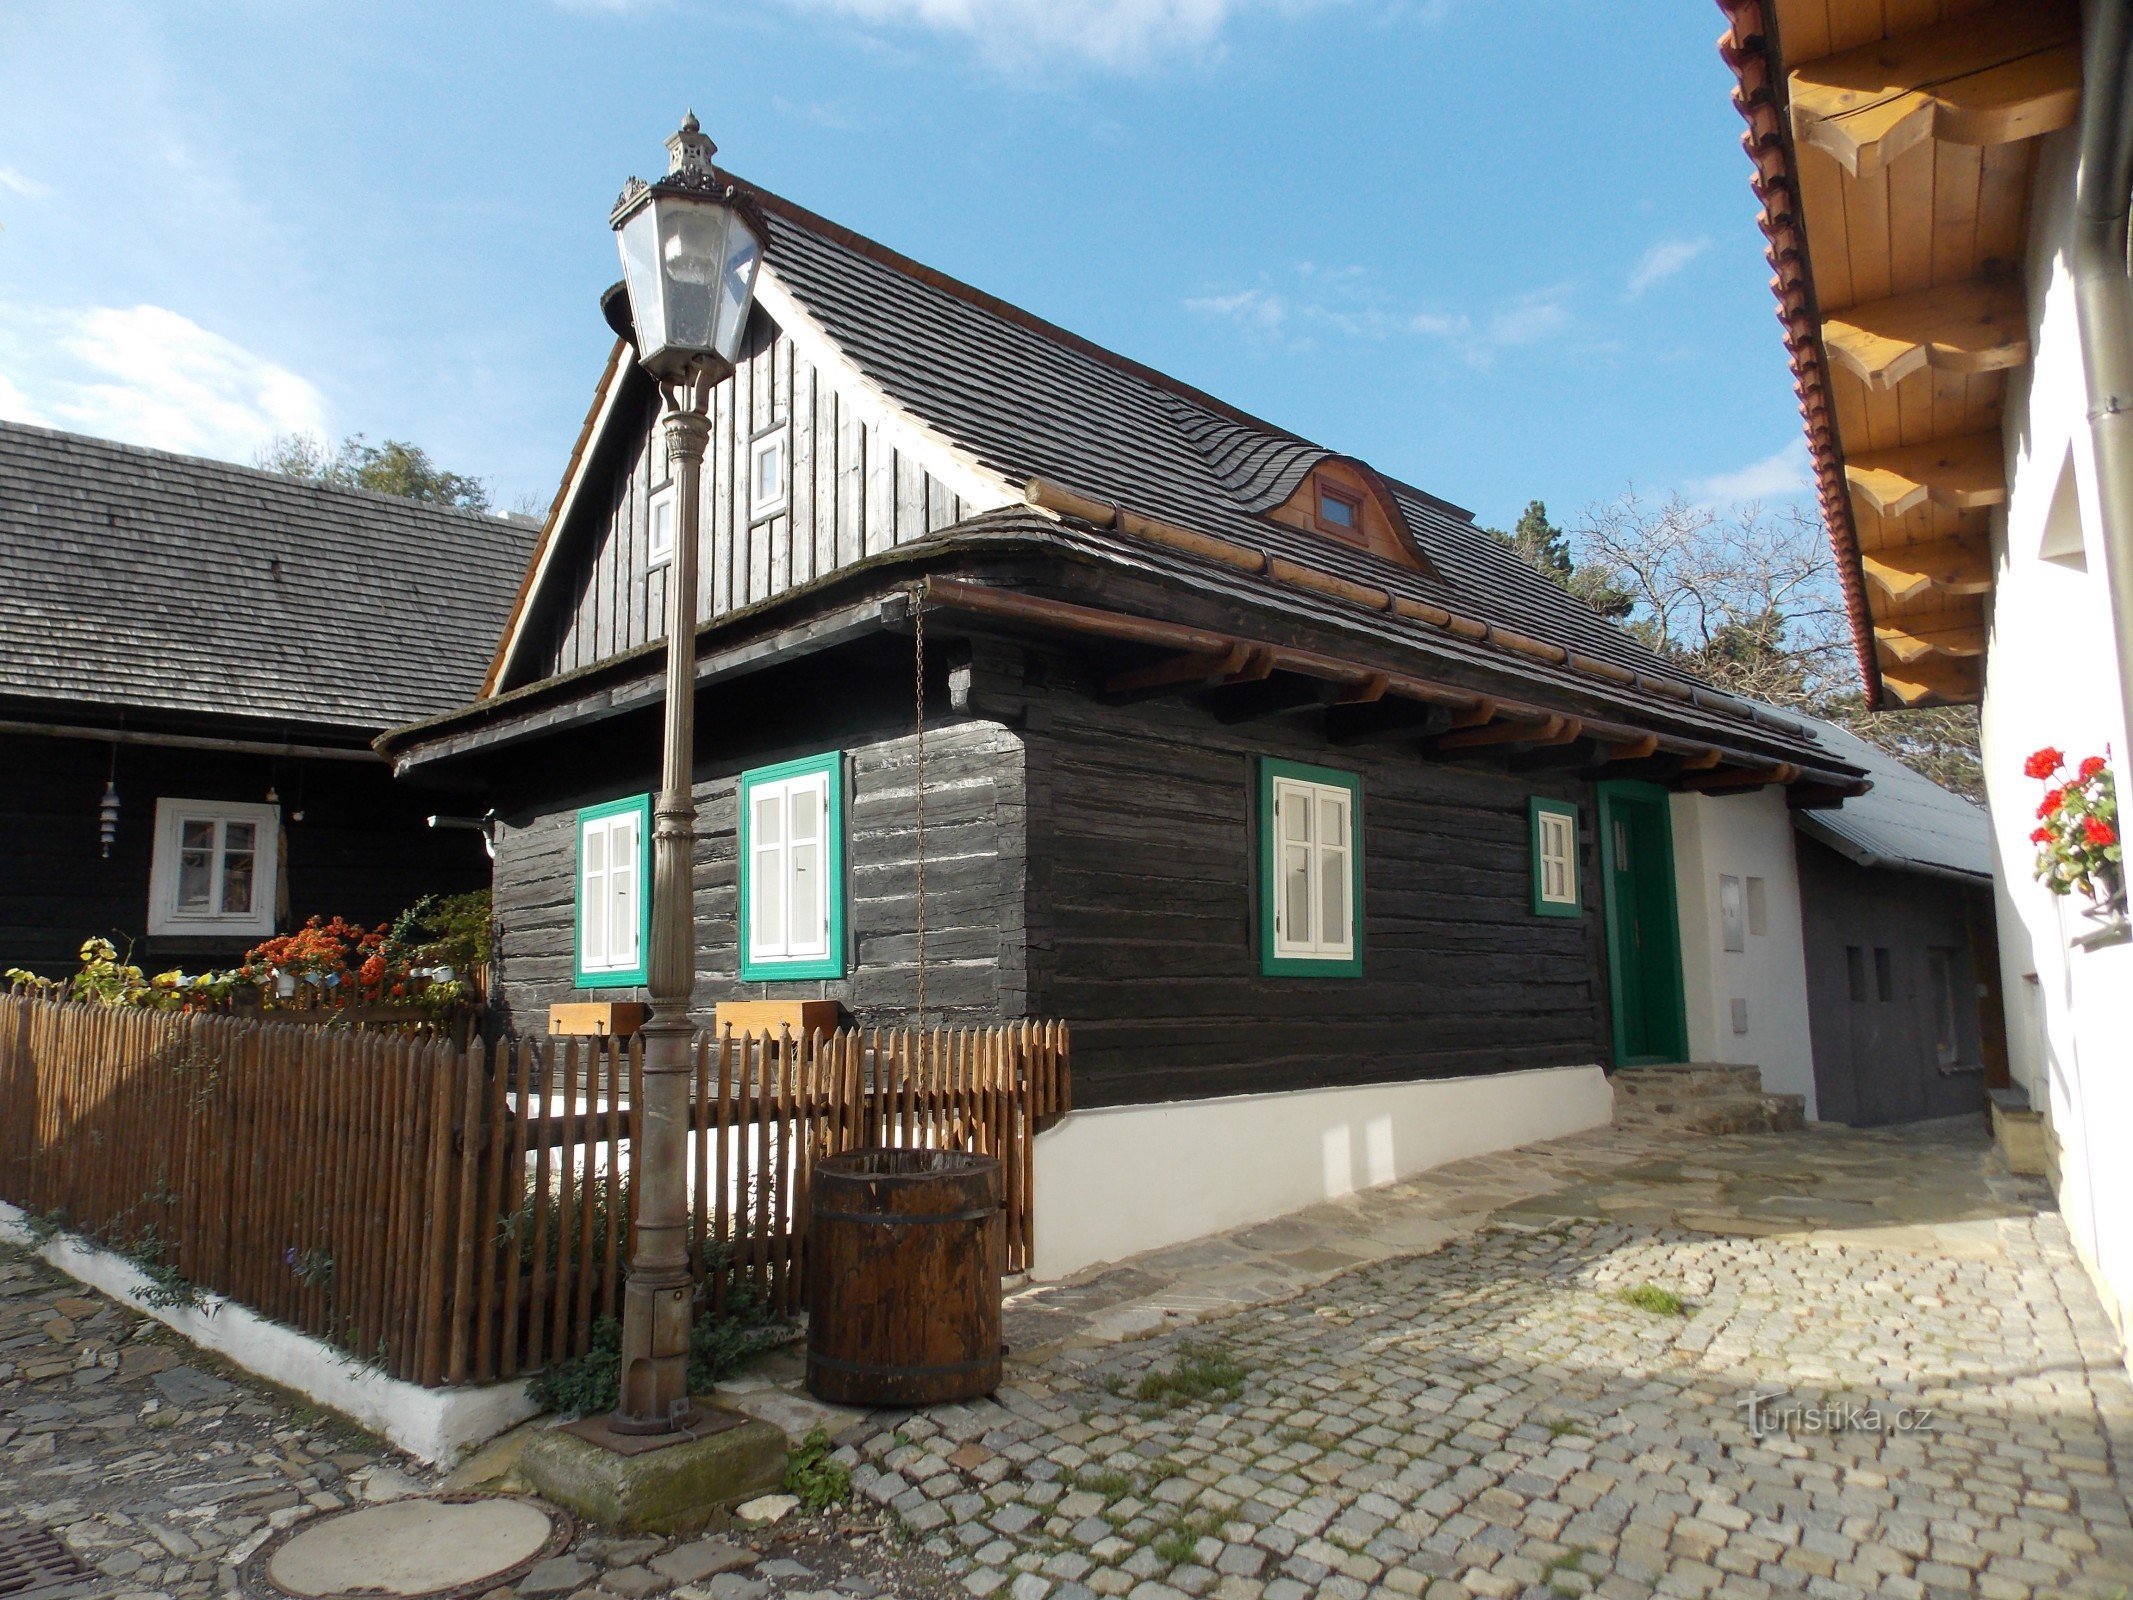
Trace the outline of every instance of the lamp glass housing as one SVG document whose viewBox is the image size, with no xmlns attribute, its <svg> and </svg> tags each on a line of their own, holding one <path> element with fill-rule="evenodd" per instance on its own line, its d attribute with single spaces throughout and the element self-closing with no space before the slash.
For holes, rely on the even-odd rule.
<svg viewBox="0 0 2133 1600">
<path fill-rule="evenodd" d="M 616 226 L 641 363 L 657 377 L 676 377 L 693 361 L 713 356 L 730 366 L 735 361 L 750 309 L 763 241 L 735 207 L 716 200 L 653 188 L 645 200 Z"/>
</svg>

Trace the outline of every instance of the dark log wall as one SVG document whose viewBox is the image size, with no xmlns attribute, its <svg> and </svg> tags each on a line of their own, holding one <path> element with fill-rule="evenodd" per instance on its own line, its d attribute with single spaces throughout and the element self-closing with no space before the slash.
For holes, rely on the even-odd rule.
<svg viewBox="0 0 2133 1600">
<path fill-rule="evenodd" d="M 1977 1113 L 1985 1107 L 1985 1058 L 1977 1007 L 1969 918 L 1992 918 L 1991 890 L 1924 875 L 1863 868 L 1804 836 L 1798 845 L 1818 1117 L 1860 1127 Z M 1937 946 L 1955 963 L 1959 1057 L 1952 1070 L 1943 1070 L 1936 1053 L 1934 1003 L 1929 987 L 1929 952 Z M 1890 999 L 1881 999 L 1875 966 L 1875 951 L 1887 950 L 1892 979 Z M 1864 1000 L 1853 999 L 1849 949 L 1858 948 L 1867 988 Z"/>
<path fill-rule="evenodd" d="M 864 1022 L 887 1025 L 911 1020 L 917 1005 L 916 745 L 908 700 L 909 646 L 898 641 L 878 660 L 851 657 L 752 681 L 745 697 L 707 696 L 701 701 L 695 866 L 699 1009 L 732 998 L 835 998 Z M 1022 915 L 1026 852 L 1021 748 L 1015 733 L 995 723 L 952 716 L 945 704 L 946 665 L 941 663 L 926 741 L 926 1020 L 984 1022 L 1026 1015 L 1027 985 Z M 737 779 L 741 771 L 834 748 L 850 755 L 847 809 L 848 934 L 857 942 L 846 979 L 742 984 L 736 975 Z M 546 1007 L 557 1000 L 645 999 L 640 990 L 574 990 L 575 825 L 579 807 L 655 789 L 656 725 L 639 716 L 573 740 L 567 760 L 538 761 L 501 791 L 529 798 L 507 814 L 498 845 L 495 886 L 501 952 L 500 992 L 515 1031 L 544 1033 Z"/>
<path fill-rule="evenodd" d="M 716 388 L 711 448 L 704 468 L 701 519 L 700 614 L 705 620 L 762 600 L 963 519 L 967 507 L 874 423 L 863 423 L 853 404 L 759 314 L 736 375 Z M 628 442 L 576 515 L 603 520 L 597 537 L 575 539 L 576 565 L 544 624 L 549 631 L 548 656 L 537 677 L 584 667 L 665 635 L 666 566 L 650 567 L 646 555 L 650 498 L 668 476 L 654 398 L 637 407 Z M 751 441 L 772 426 L 786 431 L 789 457 L 787 510 L 751 521 L 747 477 Z"/>
<path fill-rule="evenodd" d="M 19 965 L 52 977 L 73 971 L 81 941 L 94 934 L 109 937 L 147 966 L 228 964 L 257 940 L 147 939 L 146 925 L 157 796 L 261 802 L 272 784 L 282 804 L 293 927 L 312 915 L 340 915 L 371 925 L 390 919 L 425 893 L 454 893 L 486 885 L 489 867 L 476 833 L 428 829 L 426 814 L 460 809 L 455 803 L 393 781 L 384 763 L 323 762 L 125 745 L 118 750 L 116 779 L 123 803 L 117 839 L 109 860 L 99 854 L 98 805 L 112 761 L 110 746 L 72 739 L 0 735 L 0 923 L 0 969 Z"/>
<path fill-rule="evenodd" d="M 1076 1105 L 1130 1103 L 1606 1061 L 1604 965 L 1591 785 L 1579 780 L 1437 763 L 1400 744 L 1336 748 L 1315 735 L 1310 718 L 1271 718 L 1229 726 L 1185 699 L 1113 707 L 1060 687 L 1073 668 L 1058 659 L 1040 664 L 1049 688 L 1025 688 L 1030 806 L 1031 1011 L 1072 1022 Z M 1363 778 L 1365 972 L 1359 979 L 1262 976 L 1257 931 L 1256 758 L 1264 754 L 1357 772 Z M 1587 913 L 1577 920 L 1531 914 L 1528 798 L 1536 793 L 1579 804 Z"/>
</svg>

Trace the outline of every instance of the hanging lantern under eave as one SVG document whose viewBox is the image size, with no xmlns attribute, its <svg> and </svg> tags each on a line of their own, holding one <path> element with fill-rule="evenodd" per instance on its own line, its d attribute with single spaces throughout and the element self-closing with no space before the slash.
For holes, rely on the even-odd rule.
<svg viewBox="0 0 2133 1600">
<path fill-rule="evenodd" d="M 691 113 L 668 142 L 670 172 L 652 185 L 631 178 L 610 216 L 617 233 L 640 363 L 657 379 L 676 379 L 701 362 L 729 371 L 736 359 L 753 301 L 755 281 L 767 241 L 767 228 L 749 196 L 716 172 L 710 161 L 716 150 Z"/>
<path fill-rule="evenodd" d="M 99 826 L 102 858 L 109 859 L 116 839 L 121 804 L 120 797 L 115 785 L 115 780 L 110 780 L 107 784 L 99 805 Z"/>
</svg>

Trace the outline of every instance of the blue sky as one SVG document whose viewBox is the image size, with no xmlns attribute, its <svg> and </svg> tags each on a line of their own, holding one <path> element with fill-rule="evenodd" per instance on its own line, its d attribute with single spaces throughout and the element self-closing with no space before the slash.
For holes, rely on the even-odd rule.
<svg viewBox="0 0 2133 1600">
<path fill-rule="evenodd" d="M 1797 493 L 1805 468 L 1717 34 L 1723 19 L 1710 4 L 1457 0 L 529 0 L 507 5 L 281 0 L 9 0 L 0 24 L 0 415 L 243 461 L 278 429 L 412 439 L 510 505 L 551 493 L 608 343 L 595 297 L 618 273 L 605 213 L 625 176 L 659 170 L 662 138 L 693 104 L 734 170 L 906 253 L 1507 525 L 1536 496 L 1561 519 L 1628 486 L 1713 499 Z"/>
</svg>

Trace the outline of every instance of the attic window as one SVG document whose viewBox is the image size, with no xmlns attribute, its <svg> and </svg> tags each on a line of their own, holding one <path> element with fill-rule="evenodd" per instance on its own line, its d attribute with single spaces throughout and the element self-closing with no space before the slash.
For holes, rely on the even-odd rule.
<svg viewBox="0 0 2133 1600">
<path fill-rule="evenodd" d="M 1344 538 L 1357 539 L 1361 538 L 1362 502 L 1360 497 L 1320 483 L 1317 492 L 1317 518 L 1321 531 Z"/>
</svg>

